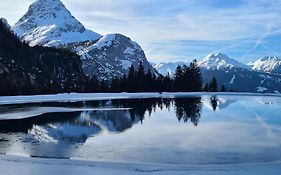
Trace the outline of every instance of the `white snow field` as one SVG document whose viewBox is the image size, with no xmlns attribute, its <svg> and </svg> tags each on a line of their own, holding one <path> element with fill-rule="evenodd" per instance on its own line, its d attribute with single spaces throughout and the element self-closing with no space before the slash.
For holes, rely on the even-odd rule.
<svg viewBox="0 0 281 175">
<path fill-rule="evenodd" d="M 16 156 L 0 155 L 0 163 L 1 175 L 4 171 L 6 175 L 60 175 L 64 174 L 71 175 L 91 175 L 95 174 L 100 175 L 114 175 L 118 174 L 127 175 L 138 175 L 142 174 L 147 175 L 208 175 L 277 175 L 281 172 L 281 163 L 277 162 L 258 164 L 215 165 L 189 165 L 185 166 L 181 165 L 149 164 L 124 163 L 83 161 L 79 160 L 69 160 L 47 159 L 31 158 Z"/>
</svg>

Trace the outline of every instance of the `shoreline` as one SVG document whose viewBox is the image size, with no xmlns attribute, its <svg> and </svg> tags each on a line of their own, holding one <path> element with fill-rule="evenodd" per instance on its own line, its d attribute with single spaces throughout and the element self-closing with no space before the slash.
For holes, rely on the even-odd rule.
<svg viewBox="0 0 281 175">
<path fill-rule="evenodd" d="M 143 98 L 141 99 L 150 98 L 164 98 L 187 97 L 210 96 L 242 96 L 265 97 L 281 97 L 281 94 L 267 93 L 263 94 L 259 93 L 247 93 L 217 92 L 213 93 L 201 92 L 178 92 L 174 93 L 174 92 L 152 93 L 143 92 L 141 93 L 77 93 L 44 95 L 35 95 L 13 96 L 0 96 L 0 105 L 19 104 L 37 103 L 52 102 L 69 102 L 92 101 L 107 100 L 130 99 L 134 99 Z"/>
</svg>

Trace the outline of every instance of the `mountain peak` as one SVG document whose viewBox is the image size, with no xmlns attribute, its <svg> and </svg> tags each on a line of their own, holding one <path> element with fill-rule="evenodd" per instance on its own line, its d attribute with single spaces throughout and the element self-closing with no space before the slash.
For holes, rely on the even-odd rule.
<svg viewBox="0 0 281 175">
<path fill-rule="evenodd" d="M 98 39 L 102 36 L 94 32 L 85 29 L 85 28 L 70 12 L 64 5 L 60 0 L 37 0 L 30 6 L 26 14 L 13 26 L 12 30 L 19 36 L 24 40 L 28 42 L 32 46 L 36 45 L 53 46 L 57 46 L 66 45 L 70 43 L 88 41 L 94 41 Z"/>
<path fill-rule="evenodd" d="M 234 67 L 242 68 L 246 68 L 246 66 L 234 59 L 230 58 L 226 55 L 222 53 L 220 53 L 212 54 L 214 53 L 207 55 L 203 60 L 199 62 L 199 66 L 208 69 L 221 69 L 230 68 L 230 69 Z"/>
<path fill-rule="evenodd" d="M 265 57 L 252 62 L 248 64 L 251 68 L 253 70 L 263 72 L 270 73 L 281 74 L 281 59 L 275 56 L 270 56 L 272 57 Z"/>
<path fill-rule="evenodd" d="M 208 55 L 204 58 L 206 60 L 211 59 L 215 59 L 213 58 L 218 59 L 230 59 L 228 56 L 222 53 L 214 53 L 216 54 L 212 53 Z"/>
</svg>

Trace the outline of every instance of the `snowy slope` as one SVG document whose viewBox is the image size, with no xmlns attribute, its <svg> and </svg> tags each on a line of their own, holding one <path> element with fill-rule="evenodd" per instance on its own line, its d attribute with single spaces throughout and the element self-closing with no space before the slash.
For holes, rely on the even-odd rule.
<svg viewBox="0 0 281 175">
<path fill-rule="evenodd" d="M 266 58 L 259 59 L 248 64 L 251 68 L 253 70 L 263 72 L 270 73 L 281 74 L 281 59 L 277 57 L 264 57 Z"/>
<path fill-rule="evenodd" d="M 247 66 L 239 62 L 234 59 L 228 57 L 228 56 L 221 53 L 217 53 L 215 54 L 210 54 L 204 58 L 203 59 L 203 60 L 198 63 L 201 68 L 210 69 L 214 69 L 218 70 L 223 69 L 240 68 L 247 68 Z"/>
<path fill-rule="evenodd" d="M 132 64 L 136 69 L 141 62 L 142 63 L 146 71 L 150 70 L 154 72 L 153 68 L 147 60 L 144 52 L 140 46 L 129 38 L 123 35 L 119 34 L 109 34 L 104 36 L 95 43 L 90 44 L 79 51 L 78 50 L 78 54 L 82 56 L 84 72 L 91 77 L 95 75 L 101 79 L 108 80 L 114 77 L 121 77 L 127 72 Z"/>
<path fill-rule="evenodd" d="M 132 65 L 138 67 L 139 63 L 142 62 L 146 70 L 155 71 L 148 62 L 144 53 L 140 46 L 129 38 L 120 34 L 111 34 L 103 36 L 87 29 L 76 19 L 71 14 L 66 8 L 60 0 L 37 0 L 30 6 L 28 11 L 12 28 L 15 33 L 23 40 L 27 42 L 32 46 L 39 45 L 50 47 L 63 47 L 75 52 L 81 56 L 83 63 L 84 72 L 91 77 L 94 75 L 101 79 L 108 80 L 114 77 L 128 73 L 128 68 Z"/>
</svg>

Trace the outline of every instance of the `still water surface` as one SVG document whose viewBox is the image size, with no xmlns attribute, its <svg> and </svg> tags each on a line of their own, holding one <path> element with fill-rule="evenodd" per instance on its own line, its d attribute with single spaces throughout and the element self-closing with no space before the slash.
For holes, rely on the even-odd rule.
<svg viewBox="0 0 281 175">
<path fill-rule="evenodd" d="M 234 164 L 281 161 L 281 99 L 277 97 L 217 96 L 218 97 L 203 96 L 201 97 L 185 97 L 166 99 L 141 99 L 113 100 L 67 103 L 46 103 L 0 106 L 0 118 L 5 119 L 0 121 L 0 154 L 24 155 L 33 157 L 54 158 L 66 159 L 70 158 L 102 161 L 182 164 Z"/>
</svg>

